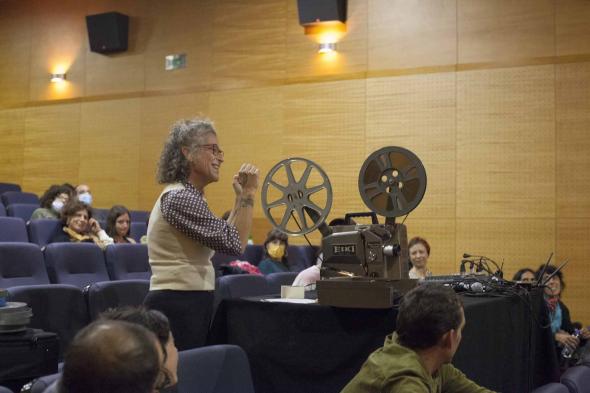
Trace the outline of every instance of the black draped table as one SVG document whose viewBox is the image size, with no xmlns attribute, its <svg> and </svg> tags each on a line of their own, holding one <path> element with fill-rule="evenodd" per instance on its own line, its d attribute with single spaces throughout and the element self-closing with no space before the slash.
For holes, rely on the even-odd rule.
<svg viewBox="0 0 590 393">
<path fill-rule="evenodd" d="M 223 301 L 217 311 L 210 334 L 210 344 L 234 344 L 243 347 L 249 358 L 256 393 L 322 393 L 339 392 L 358 371 L 370 353 L 382 346 L 385 336 L 394 331 L 397 309 L 350 309 L 308 304 L 274 303 L 257 300 L 232 299 Z M 477 383 L 497 391 L 523 393 L 557 378 L 557 367 L 550 330 L 541 327 L 542 304 L 538 295 L 499 297 L 463 297 L 467 322 L 460 347 L 452 363 Z"/>
</svg>

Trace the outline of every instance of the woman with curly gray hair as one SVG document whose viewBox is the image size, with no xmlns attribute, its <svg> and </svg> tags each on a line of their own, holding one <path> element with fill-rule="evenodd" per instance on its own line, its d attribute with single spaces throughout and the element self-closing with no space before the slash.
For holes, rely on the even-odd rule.
<svg viewBox="0 0 590 393">
<path fill-rule="evenodd" d="M 149 258 L 152 274 L 149 293 L 145 301 L 146 306 L 163 312 L 168 318 L 179 350 L 204 346 L 213 309 L 213 292 L 215 284 L 215 274 L 210 259 L 214 251 L 239 256 L 246 246 L 251 227 L 254 196 L 258 187 L 258 169 L 252 164 L 243 164 L 233 179 L 232 186 L 237 199 L 227 221 L 217 218 L 210 210 L 204 197 L 204 189 L 208 184 L 219 180 L 219 171 L 224 159 L 212 121 L 204 118 L 177 121 L 173 126 L 163 149 L 158 167 L 157 180 L 166 186 L 156 202 L 150 216 L 147 234 Z"/>
</svg>

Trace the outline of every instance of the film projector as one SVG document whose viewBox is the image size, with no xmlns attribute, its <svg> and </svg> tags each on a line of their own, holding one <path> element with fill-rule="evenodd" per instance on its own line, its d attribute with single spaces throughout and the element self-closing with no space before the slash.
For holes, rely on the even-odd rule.
<svg viewBox="0 0 590 393">
<path fill-rule="evenodd" d="M 319 304 L 357 308 L 387 308 L 392 306 L 396 300 L 416 285 L 416 280 L 408 279 L 408 249 L 406 226 L 396 222 L 396 217 L 404 216 L 417 207 L 424 195 L 426 188 L 426 174 L 423 164 L 415 154 L 405 148 L 392 146 L 382 148 L 372 153 L 363 163 L 358 176 L 358 188 L 361 198 L 371 212 L 346 214 L 344 225 L 328 226 L 325 221 L 332 206 L 332 190 L 330 180 L 320 166 L 306 158 L 288 158 L 278 163 L 269 171 L 262 185 L 262 205 L 264 213 L 273 226 L 289 236 L 305 235 L 317 229 L 322 234 L 322 256 L 321 279 L 316 284 Z M 371 224 L 358 224 L 350 219 L 357 217 L 371 217 Z M 384 223 L 379 223 L 377 215 L 385 217 Z"/>
</svg>

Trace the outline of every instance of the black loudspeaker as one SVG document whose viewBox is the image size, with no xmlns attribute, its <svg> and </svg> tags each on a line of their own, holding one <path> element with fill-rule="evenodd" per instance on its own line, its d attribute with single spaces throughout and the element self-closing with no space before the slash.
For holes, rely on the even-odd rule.
<svg viewBox="0 0 590 393">
<path fill-rule="evenodd" d="M 347 0 L 298 0 L 299 22 L 302 25 L 307 25 L 319 22 L 334 21 L 346 22 L 347 14 Z"/>
<path fill-rule="evenodd" d="M 86 16 L 86 20 L 91 52 L 104 53 L 112 53 L 126 51 L 128 47 L 128 34 L 129 16 L 116 12 L 105 13 Z"/>
</svg>

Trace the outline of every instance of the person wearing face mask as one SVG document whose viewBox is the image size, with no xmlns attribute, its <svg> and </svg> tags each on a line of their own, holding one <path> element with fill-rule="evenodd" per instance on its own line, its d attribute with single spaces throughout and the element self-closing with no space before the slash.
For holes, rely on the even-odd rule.
<svg viewBox="0 0 590 393">
<path fill-rule="evenodd" d="M 49 243 L 64 242 L 87 242 L 94 243 L 103 249 L 114 242 L 100 226 L 97 220 L 92 217 L 92 211 L 90 207 L 80 201 L 74 200 L 64 206 L 61 212 L 61 217 L 63 226 L 62 230 L 57 232 L 50 241 Z"/>
<path fill-rule="evenodd" d="M 264 243 L 265 257 L 259 264 L 258 267 L 263 274 L 266 275 L 278 272 L 285 272 L 289 271 L 287 260 L 288 236 L 282 232 L 276 229 L 272 229 L 268 234 Z"/>
<path fill-rule="evenodd" d="M 90 206 L 91 206 L 93 201 L 92 194 L 91 194 L 89 186 L 85 184 L 80 184 L 75 188 L 77 199 L 80 201 Z"/>
<path fill-rule="evenodd" d="M 69 191 L 66 186 L 57 185 L 53 185 L 40 197 L 40 208 L 36 209 L 32 214 L 31 219 L 59 219 L 62 208 L 69 200 Z"/>
</svg>

